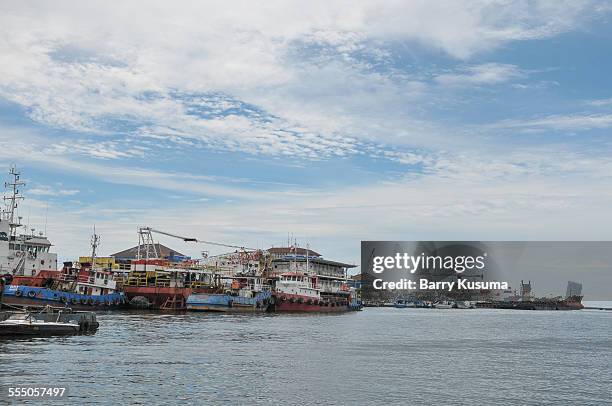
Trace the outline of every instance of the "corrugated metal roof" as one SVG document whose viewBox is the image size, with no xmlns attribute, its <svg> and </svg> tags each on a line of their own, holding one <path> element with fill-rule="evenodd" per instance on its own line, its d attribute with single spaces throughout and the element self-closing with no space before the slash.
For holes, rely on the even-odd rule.
<svg viewBox="0 0 612 406">
<path fill-rule="evenodd" d="M 158 243 L 155 244 L 158 253 L 160 254 L 161 258 L 166 258 L 172 256 L 187 256 L 175 250 Z M 138 246 L 135 247 L 110 255 L 111 257 L 125 259 L 137 259 Z M 144 255 L 144 246 L 141 246 L 141 255 Z"/>
</svg>

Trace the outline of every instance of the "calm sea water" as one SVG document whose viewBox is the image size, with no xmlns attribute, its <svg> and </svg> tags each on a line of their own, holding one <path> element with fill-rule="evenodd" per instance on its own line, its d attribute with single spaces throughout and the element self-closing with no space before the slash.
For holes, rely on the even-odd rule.
<svg viewBox="0 0 612 406">
<path fill-rule="evenodd" d="M 15 341 L 0 341 L 0 385 L 31 384 L 64 385 L 69 387 L 68 404 L 167 404 L 175 402 L 186 404 L 368 404 L 523 405 L 562 404 L 612 404 L 612 312 L 595 310 L 559 312 L 370 308 L 360 312 L 337 315 L 252 315 L 112 313 L 99 314 L 100 329 L 96 335 L 59 338 L 43 338 Z"/>
</svg>

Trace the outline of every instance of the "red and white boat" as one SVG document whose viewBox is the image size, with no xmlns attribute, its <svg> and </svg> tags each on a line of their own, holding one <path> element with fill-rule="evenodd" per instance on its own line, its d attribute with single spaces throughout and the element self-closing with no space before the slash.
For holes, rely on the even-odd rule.
<svg viewBox="0 0 612 406">
<path fill-rule="evenodd" d="M 273 295 L 274 299 L 274 310 L 281 312 L 341 312 L 350 310 L 350 291 L 347 286 L 345 290 L 340 294 L 331 295 L 323 294 L 318 284 L 318 279 L 316 275 L 299 272 L 286 272 L 278 276 L 274 283 Z"/>
</svg>

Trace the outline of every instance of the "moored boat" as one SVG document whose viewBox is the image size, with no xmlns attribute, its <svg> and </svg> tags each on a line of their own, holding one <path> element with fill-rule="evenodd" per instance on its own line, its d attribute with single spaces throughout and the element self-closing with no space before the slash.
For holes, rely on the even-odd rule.
<svg viewBox="0 0 612 406">
<path fill-rule="evenodd" d="M 452 309 L 454 305 L 454 303 L 450 301 L 440 301 L 433 304 L 433 307 L 437 309 Z"/>
<path fill-rule="evenodd" d="M 34 229 L 21 235 L 18 231 L 23 226 L 20 222 L 20 217 L 16 214 L 17 202 L 24 198 L 19 193 L 18 187 L 25 185 L 16 169 L 12 168 L 9 174 L 14 178 L 5 184 L 11 193 L 4 199 L 8 202 L 7 207 L 0 215 L 0 270 L 6 273 L 2 276 L 6 283 L 3 290 L 4 304 L 12 306 L 68 306 L 75 309 L 90 310 L 106 309 L 122 306 L 125 302 L 124 295 L 117 290 L 112 271 L 105 269 L 96 269 L 87 263 L 79 263 L 74 266 L 72 262 L 66 262 L 61 270 L 57 270 L 57 254 L 51 251 L 52 244 L 43 233 L 35 234 Z M 92 258 L 95 259 L 99 238 L 94 232 L 92 240 Z"/>
<path fill-rule="evenodd" d="M 31 315 L 27 315 L 22 318 L 11 318 L 0 322 L 0 336 L 23 336 L 21 335 L 34 336 L 63 335 L 75 335 L 79 333 L 79 324 L 73 321 L 65 322 L 53 322 L 35 319 Z"/>
<path fill-rule="evenodd" d="M 186 302 L 187 310 L 216 312 L 239 313 L 265 312 L 269 309 L 272 303 L 272 294 L 268 285 L 262 283 L 259 278 L 237 277 L 232 280 L 230 287 L 223 293 L 191 293 Z"/>
<path fill-rule="evenodd" d="M 288 272 L 280 275 L 274 286 L 274 311 L 283 312 L 341 312 L 351 310 L 350 303 L 350 295 L 348 291 L 346 295 L 323 295 L 317 285 L 317 279 L 316 275 L 310 275 L 300 272 Z"/>
<path fill-rule="evenodd" d="M 95 333 L 99 326 L 94 312 L 82 312 L 64 308 L 55 308 L 48 305 L 43 308 L 35 311 L 31 309 L 16 311 L 0 311 L 0 336 L 38 336 L 61 335 L 90 334 Z"/>
<path fill-rule="evenodd" d="M 140 259 L 132 261 L 131 268 L 123 284 L 123 291 L 131 306 L 138 308 L 144 308 L 154 310 L 162 310 L 181 311 L 187 309 L 187 300 L 190 295 L 197 292 L 206 293 L 221 293 L 212 284 L 212 275 L 199 269 L 190 269 L 163 259 Z"/>
</svg>

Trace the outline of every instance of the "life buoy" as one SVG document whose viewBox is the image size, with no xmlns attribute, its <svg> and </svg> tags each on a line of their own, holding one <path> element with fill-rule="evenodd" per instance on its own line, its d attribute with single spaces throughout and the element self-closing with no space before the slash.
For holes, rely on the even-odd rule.
<svg viewBox="0 0 612 406">
<path fill-rule="evenodd" d="M 15 295 L 16 296 L 18 297 L 22 296 L 22 291 L 18 290 L 16 290 Z"/>
</svg>

